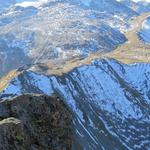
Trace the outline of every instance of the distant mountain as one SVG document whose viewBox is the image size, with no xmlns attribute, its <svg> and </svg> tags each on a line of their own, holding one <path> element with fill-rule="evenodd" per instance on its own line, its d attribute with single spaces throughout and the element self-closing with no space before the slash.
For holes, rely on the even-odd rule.
<svg viewBox="0 0 150 150">
<path fill-rule="evenodd" d="M 49 61 L 53 61 L 54 59 L 61 60 L 72 59 L 75 57 L 85 57 L 92 53 L 99 51 L 100 52 L 108 52 L 118 47 L 122 43 L 126 42 L 126 38 L 123 34 L 123 31 L 131 27 L 128 22 L 131 18 L 137 15 L 133 10 L 122 4 L 113 0 L 97 1 L 89 1 L 88 4 L 83 1 L 68 0 L 60 1 L 54 0 L 56 1 L 49 1 L 40 7 L 23 7 L 15 5 L 6 10 L 1 13 L 0 18 L 0 63 L 0 70 L 1 68 L 0 76 L 6 73 L 23 65 L 31 63 L 36 63 Z"/>
<path fill-rule="evenodd" d="M 148 0 L 117 0 L 120 2 L 123 4 L 124 4 L 134 10 L 139 13 L 142 13 L 150 11 L 150 1 Z"/>
<path fill-rule="evenodd" d="M 1 0 L 0 7 L 1 8 L 0 12 L 4 12 L 2 11 L 9 9 L 11 7 L 15 6 L 28 7 L 32 6 L 33 7 L 39 7 L 47 2 L 49 0 Z"/>
<path fill-rule="evenodd" d="M 145 43 L 150 44 L 150 17 L 148 18 L 144 21 L 141 29 L 139 33 L 139 35 L 140 39 L 144 41 Z"/>
<path fill-rule="evenodd" d="M 40 71 L 36 71 L 35 67 L 29 68 L 24 70 L 20 69 L 20 73 L 10 81 L 1 93 L 1 98 L 6 99 L 27 93 L 31 93 L 51 95 L 56 94 L 60 95 L 66 102 L 74 114 L 74 122 L 76 141 L 82 148 L 87 150 L 91 149 L 95 150 L 106 149 L 118 149 L 125 150 L 129 149 L 136 150 L 146 150 L 150 147 L 149 136 L 149 132 L 150 122 L 149 124 L 150 115 L 150 65 L 145 63 L 141 63 L 130 65 L 126 65 L 114 60 L 104 59 L 93 61 L 91 64 L 82 66 L 72 70 L 62 76 L 52 75 L 47 76 L 39 73 Z"/>
<path fill-rule="evenodd" d="M 3 9 L 15 4 L 17 2 L 14 0 L 1 0 L 0 5 L 1 10 L 0 13 L 2 10 Z"/>
</svg>

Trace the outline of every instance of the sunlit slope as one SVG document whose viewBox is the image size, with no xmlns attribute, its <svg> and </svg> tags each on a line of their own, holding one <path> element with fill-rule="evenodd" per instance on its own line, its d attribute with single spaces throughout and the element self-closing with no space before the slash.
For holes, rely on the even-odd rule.
<svg viewBox="0 0 150 150">
<path fill-rule="evenodd" d="M 74 60 L 71 60 L 65 63 L 61 62 L 61 65 L 56 63 L 55 64 L 51 63 L 48 63 L 47 66 L 51 68 L 48 72 L 49 73 L 53 72 L 57 74 L 64 73 L 65 73 L 74 68 L 85 64 L 89 64 L 89 63 L 97 58 L 101 58 L 106 57 L 115 59 L 120 61 L 124 63 L 132 63 L 141 62 L 145 62 L 149 63 L 150 61 L 150 45 L 149 45 L 145 43 L 139 38 L 138 34 L 141 29 L 143 21 L 149 17 L 150 15 L 150 11 L 149 13 L 145 13 L 133 19 L 131 23 L 133 28 L 130 30 L 126 31 L 125 35 L 128 41 L 125 43 L 121 45 L 113 51 L 109 53 L 106 53 L 98 52 L 94 54 L 92 54 L 87 58 L 78 58 Z M 50 66 L 57 66 L 56 68 Z"/>
<path fill-rule="evenodd" d="M 108 54 L 105 54 L 105 56 L 117 59 L 118 60 L 125 63 L 142 62 L 150 62 L 150 45 L 146 44 L 142 41 L 139 39 L 138 32 L 140 31 L 143 21 L 150 16 L 150 13 L 145 13 L 135 18 L 132 22 L 133 29 L 125 33 L 126 37 L 128 40 L 129 41 L 120 46 L 115 50 L 112 52 Z"/>
<path fill-rule="evenodd" d="M 149 45 L 145 43 L 139 38 L 138 33 L 141 29 L 143 21 L 150 16 L 150 11 L 149 13 L 145 13 L 133 19 L 131 23 L 133 27 L 133 28 L 125 33 L 125 35 L 128 40 L 127 42 L 121 45 L 116 49 L 113 51 L 109 53 L 106 53 L 98 52 L 94 54 L 91 54 L 89 57 L 85 58 L 78 58 L 70 60 L 66 62 L 57 63 L 57 62 L 54 63 L 52 62 L 45 64 L 43 64 L 44 66 L 46 65 L 47 69 L 48 70 L 44 70 L 44 72 L 46 71 L 47 74 L 55 74 L 59 75 L 65 73 L 66 73 L 72 69 L 83 65 L 88 64 L 94 60 L 98 58 L 101 58 L 106 57 L 115 59 L 127 64 L 139 62 L 145 62 L 149 63 L 150 61 L 150 45 Z"/>
<path fill-rule="evenodd" d="M 50 61 L 39 65 L 34 65 L 32 68 L 33 72 L 35 70 L 40 70 L 40 72 L 48 74 L 51 74 L 60 75 L 68 72 L 74 68 L 87 64 L 98 58 L 100 58 L 107 57 L 116 59 L 124 63 L 128 63 L 145 62 L 150 62 L 150 45 L 143 43 L 144 42 L 140 40 L 137 33 L 140 31 L 143 21 L 150 16 L 150 13 L 145 13 L 141 15 L 132 20 L 132 23 L 133 29 L 130 30 L 125 33 L 126 37 L 128 40 L 129 41 L 120 46 L 115 50 L 111 52 L 106 54 L 106 53 L 99 52 L 92 54 L 88 57 L 87 58 L 81 57 L 76 58 L 68 60 L 69 61 L 63 61 L 63 60 L 58 62 L 54 61 Z M 10 72 L 4 79 L 3 77 L 0 83 L 0 89 L 4 89 L 2 88 L 5 87 L 6 83 L 5 81 L 9 81 L 10 78 L 10 80 L 15 76 L 16 72 Z"/>
<path fill-rule="evenodd" d="M 9 82 L 13 80 L 13 78 L 14 78 L 20 74 L 22 72 L 16 71 L 18 70 L 14 70 L 10 72 L 9 71 L 8 75 L 7 75 L 2 78 L 0 78 L 0 92 L 4 91 L 2 90 L 4 89 L 8 86 Z"/>
</svg>

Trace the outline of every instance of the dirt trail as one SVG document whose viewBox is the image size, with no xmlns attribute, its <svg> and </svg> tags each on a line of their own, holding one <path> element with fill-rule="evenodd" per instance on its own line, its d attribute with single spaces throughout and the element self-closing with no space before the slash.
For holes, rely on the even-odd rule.
<svg viewBox="0 0 150 150">
<path fill-rule="evenodd" d="M 68 72 L 74 68 L 78 67 L 82 65 L 89 64 L 95 59 L 101 58 L 103 57 L 107 57 L 116 59 L 124 63 L 146 62 L 149 62 L 150 64 L 150 45 L 148 45 L 144 43 L 141 41 L 140 40 L 137 34 L 140 30 L 142 26 L 143 21 L 150 16 L 150 11 L 149 13 L 145 13 L 133 19 L 131 23 L 133 27 L 133 29 L 129 30 L 125 33 L 125 35 L 128 40 L 127 42 L 121 45 L 116 49 L 113 51 L 109 53 L 105 53 L 103 54 L 100 52 L 95 53 L 86 58 L 79 58 L 73 59 L 69 61 L 65 61 L 60 63 L 52 62 L 45 64 L 47 68 L 49 68 L 46 73 L 49 74 L 61 75 Z M 44 72 L 45 74 L 45 69 Z"/>
<path fill-rule="evenodd" d="M 134 19 L 133 19 L 131 23 L 132 23 L 133 29 L 126 32 L 125 35 L 128 40 L 126 43 L 120 46 L 115 50 L 110 53 L 104 55 L 107 57 L 115 58 L 116 59 L 121 61 L 125 63 L 142 62 L 150 62 L 150 45 L 146 44 L 140 40 L 137 33 L 139 32 L 142 26 L 144 20 L 150 16 L 150 11 L 149 13 L 145 13 L 139 16 Z"/>
<path fill-rule="evenodd" d="M 125 35 L 128 40 L 129 41 L 121 45 L 116 49 L 113 51 L 109 53 L 103 54 L 99 52 L 90 55 L 89 57 L 85 58 L 78 58 L 70 60 L 71 61 L 53 62 L 54 61 L 44 64 L 43 63 L 43 68 L 47 68 L 47 70 L 42 71 L 46 74 L 62 75 L 63 74 L 68 72 L 74 68 L 87 64 L 90 64 L 92 60 L 104 57 L 113 58 L 118 60 L 124 63 L 128 63 L 142 62 L 146 62 L 150 63 L 150 45 L 148 45 L 142 42 L 137 35 L 138 31 L 140 31 L 143 21 L 150 16 L 150 11 L 149 13 L 145 13 L 133 19 L 131 23 L 133 27 L 133 29 L 129 30 L 125 33 Z M 1 80 L 0 85 L 0 90 L 4 88 L 10 80 L 22 72 L 12 71 L 6 77 Z"/>
</svg>

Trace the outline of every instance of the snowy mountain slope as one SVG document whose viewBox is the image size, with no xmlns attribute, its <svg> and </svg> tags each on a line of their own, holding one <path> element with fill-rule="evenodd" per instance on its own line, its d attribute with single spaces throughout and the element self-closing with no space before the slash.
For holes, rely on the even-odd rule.
<svg viewBox="0 0 150 150">
<path fill-rule="evenodd" d="M 139 13 L 148 12 L 150 11 L 150 1 L 148 0 L 116 0 L 122 3 L 123 4 L 124 4 L 129 7 L 135 11 Z"/>
<path fill-rule="evenodd" d="M 133 10 L 129 7 L 128 6 L 124 6 L 123 4 L 116 0 L 96 0 L 98 1 L 92 0 L 8 0 L 11 1 L 6 3 L 13 5 L 24 7 L 31 7 L 29 6 L 37 7 L 37 8 L 41 7 L 45 5 L 47 6 L 58 2 L 64 3 L 65 2 L 72 4 L 77 4 L 83 7 L 84 7 L 97 10 L 100 11 L 104 11 L 111 12 L 115 14 L 118 12 L 123 15 L 129 16 L 133 16 L 131 15 L 135 14 L 134 10 Z M 4 5 L 6 2 L 4 3 L 3 1 L 2 5 Z"/>
<path fill-rule="evenodd" d="M 45 4 L 49 1 L 51 0 L 16 0 L 16 4 L 14 5 L 24 7 L 28 7 L 32 6 L 38 8 Z"/>
<path fill-rule="evenodd" d="M 75 138 L 78 144 L 85 149 L 119 149 L 148 150 L 150 143 L 149 139 L 150 137 L 149 133 L 150 127 L 149 121 L 150 117 L 150 64 L 143 63 L 128 65 L 122 64 L 114 60 L 104 59 L 93 61 L 91 64 L 82 66 L 71 71 L 61 76 L 57 76 L 53 75 L 47 76 L 43 74 L 39 74 L 38 72 L 33 72 L 32 69 L 28 69 L 13 79 L 1 94 L 1 98 L 6 99 L 10 97 L 26 93 L 37 93 L 51 95 L 57 92 L 65 100 L 75 114 L 74 118 Z"/>
<path fill-rule="evenodd" d="M 136 13 L 136 12 L 130 8 L 115 0 L 96 0 L 98 1 L 92 0 L 61 0 L 61 2 L 65 2 L 74 3 L 76 4 L 77 2 L 80 6 L 96 10 L 101 11 L 112 13 L 115 15 L 116 14 L 119 12 L 121 16 L 122 15 L 128 17 L 130 17 L 137 14 Z"/>
<path fill-rule="evenodd" d="M 143 23 L 142 28 L 139 33 L 139 35 L 140 39 L 141 39 L 146 43 L 150 43 L 150 18 L 147 18 Z"/>
<path fill-rule="evenodd" d="M 128 19 L 133 16 L 137 15 L 134 11 L 130 11 L 124 6 L 113 1 L 106 1 L 106 3 L 100 3 L 102 8 L 105 6 L 107 11 L 94 9 L 93 7 L 98 4 L 90 3 L 93 5 L 89 7 L 82 6 L 82 2 L 76 3 L 73 1 L 51 1 L 45 5 L 39 8 L 31 7 L 24 7 L 14 6 L 7 10 L 3 12 L 0 16 L 0 40 L 1 44 L 0 55 L 0 67 L 1 71 L 0 76 L 1 76 L 9 71 L 25 64 L 53 60 L 54 58 L 59 60 L 70 59 L 74 57 L 82 56 L 86 56 L 90 54 L 95 52 L 100 51 L 108 52 L 114 49 L 118 46 L 126 41 L 126 39 L 122 32 L 125 29 L 129 28 Z M 107 9 L 107 7 L 112 7 L 115 9 Z M 123 12 L 118 15 L 118 11 Z M 109 10 L 114 11 L 111 14 Z"/>
<path fill-rule="evenodd" d="M 131 63 L 142 62 L 149 63 L 150 61 L 150 52 L 149 54 L 150 49 L 150 45 L 142 41 L 140 37 L 139 39 L 140 32 L 143 25 L 143 21 L 144 23 L 146 19 L 150 17 L 150 12 L 146 13 L 143 13 L 143 14 L 139 16 L 134 19 L 133 18 L 132 24 L 133 28 L 125 33 L 126 39 L 127 37 L 127 42 L 121 45 L 116 49 L 115 50 L 103 55 L 103 56 L 111 58 L 113 58 L 120 61 L 124 63 L 130 64 Z M 145 33 L 146 34 L 147 30 Z"/>
<path fill-rule="evenodd" d="M 35 7 L 39 7 L 44 4 L 48 2 L 48 0 L 1 0 L 0 7 L 3 11 L 4 8 L 4 10 L 8 8 L 9 7 L 16 5 L 16 6 L 27 7 L 34 6 Z"/>
<path fill-rule="evenodd" d="M 15 4 L 15 0 L 1 0 L 0 5 L 1 10 Z"/>
<path fill-rule="evenodd" d="M 64 99 L 73 113 L 74 149 L 95 150 L 149 150 L 150 146 L 150 77 L 150 64 L 141 63 L 126 65 L 112 59 L 100 59 L 94 60 L 89 64 L 88 62 L 94 57 L 89 57 L 90 54 L 98 51 L 104 53 L 109 52 L 117 48 L 122 50 L 110 54 L 110 56 L 115 56 L 125 60 L 127 56 L 132 61 L 137 57 L 148 58 L 147 54 L 150 47 L 141 45 L 137 36 L 137 32 L 140 27 L 139 21 L 143 19 L 142 15 L 136 17 L 138 20 L 134 25 L 132 30 L 126 33 L 123 32 L 129 29 L 130 25 L 129 21 L 140 13 L 148 11 L 147 7 L 149 2 L 145 3 L 126 1 L 121 3 L 114 0 L 60 0 L 38 1 L 28 2 L 24 1 L 7 1 L 3 1 L 0 8 L 5 8 L 0 13 L 0 76 L 1 76 L 13 69 L 23 66 L 0 81 L 0 99 L 4 101 L 16 96 L 28 93 L 43 94 L 50 95 L 57 94 Z M 141 39 L 148 41 L 149 24 L 148 20 L 143 23 L 143 28 L 140 33 Z M 63 75 L 55 75 L 54 69 L 49 68 L 54 68 L 58 71 L 64 68 Z M 89 61 L 83 65 L 80 59 L 84 59 L 86 56 Z M 77 64 L 75 69 L 71 63 L 67 65 L 69 59 Z M 65 67 L 74 68 L 67 72 Z M 133 5 L 139 8 L 134 10 Z M 119 46 L 124 43 L 123 47 Z"/>
</svg>

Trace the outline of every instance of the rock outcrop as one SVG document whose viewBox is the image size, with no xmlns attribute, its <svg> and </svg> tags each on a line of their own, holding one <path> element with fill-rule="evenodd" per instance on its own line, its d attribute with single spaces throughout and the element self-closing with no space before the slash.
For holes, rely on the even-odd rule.
<svg viewBox="0 0 150 150">
<path fill-rule="evenodd" d="M 70 150 L 72 145 L 71 122 L 71 114 L 69 110 L 62 100 L 57 97 L 51 97 L 40 95 L 25 95 L 18 97 L 11 100 L 4 101 L 0 103 L 0 119 L 1 117 L 0 126 L 0 149 L 3 150 L 60 150 Z"/>
</svg>

